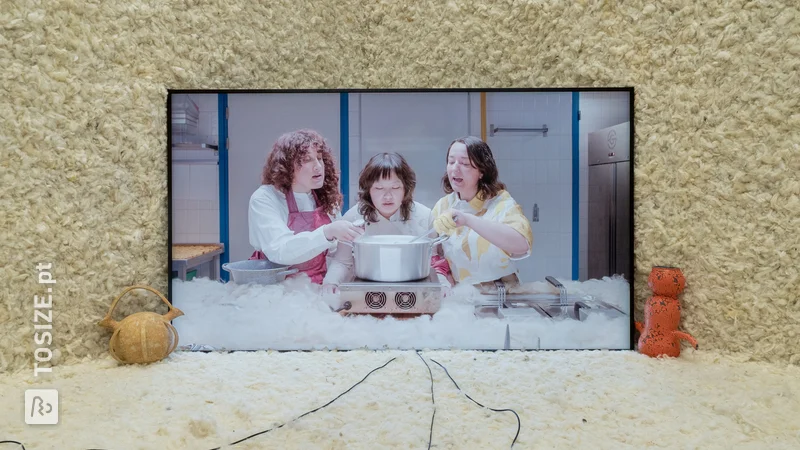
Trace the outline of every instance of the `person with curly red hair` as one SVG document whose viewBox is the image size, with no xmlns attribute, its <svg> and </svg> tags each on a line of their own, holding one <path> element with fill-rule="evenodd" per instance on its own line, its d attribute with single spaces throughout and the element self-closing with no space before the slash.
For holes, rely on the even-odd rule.
<svg viewBox="0 0 800 450">
<path fill-rule="evenodd" d="M 250 259 L 267 259 L 275 263 L 287 265 L 300 271 L 294 276 L 306 274 L 313 283 L 321 284 L 327 271 L 326 259 L 329 251 L 336 248 L 339 240 L 351 242 L 364 232 L 341 216 L 342 196 L 338 189 L 339 179 L 329 144 L 314 130 L 302 129 L 281 135 L 276 141 L 263 169 L 262 184 L 252 195 L 249 202 L 249 240 L 255 251 Z"/>
</svg>

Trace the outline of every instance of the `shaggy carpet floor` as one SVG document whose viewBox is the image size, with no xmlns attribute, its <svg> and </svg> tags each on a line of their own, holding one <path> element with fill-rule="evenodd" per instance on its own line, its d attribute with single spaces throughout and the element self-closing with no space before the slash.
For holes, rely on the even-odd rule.
<svg viewBox="0 0 800 450">
<path fill-rule="evenodd" d="M 678 359 L 652 359 L 634 352 L 543 352 L 452 352 L 372 351 L 293 353 L 267 352 L 212 353 L 176 352 L 164 361 L 146 366 L 120 366 L 109 358 L 58 367 L 46 386 L 26 373 L 0 377 L 0 398 L 5 407 L 0 415 L 0 438 L 21 441 L 27 449 L 209 449 L 217 447 L 239 449 L 379 449 L 384 448 L 509 449 L 519 430 L 514 449 L 561 448 L 622 449 L 629 448 L 800 449 L 800 367 L 743 361 L 719 354 L 689 350 Z M 60 393 L 60 424 L 53 426 L 28 426 L 23 422 L 24 389 L 56 387 Z M 489 408 L 514 410 L 497 412 L 476 405 L 466 395 Z M 273 429 L 234 445 L 228 445 L 268 429 Z M 445 367 L 461 391 L 435 361 Z M 330 403 L 315 413 L 299 416 Z M 355 385 L 348 393 L 329 403 Z"/>
</svg>

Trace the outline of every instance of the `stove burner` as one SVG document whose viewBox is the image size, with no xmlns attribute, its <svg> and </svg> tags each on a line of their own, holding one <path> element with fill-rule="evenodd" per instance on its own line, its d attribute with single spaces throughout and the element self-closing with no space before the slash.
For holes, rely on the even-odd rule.
<svg viewBox="0 0 800 450">
<path fill-rule="evenodd" d="M 616 317 L 627 314 L 618 308 L 591 295 L 577 294 L 570 295 L 564 286 L 552 276 L 544 277 L 554 288 L 558 289 L 558 294 L 542 292 L 534 293 L 516 293 L 510 294 L 505 284 L 501 279 L 495 282 L 495 291 L 482 293 L 486 300 L 475 302 L 475 316 L 480 317 L 494 317 L 502 319 L 534 317 L 542 317 L 550 319 L 561 319 L 568 318 L 580 321 L 585 320 L 588 315 L 601 314 L 611 317 Z"/>
<path fill-rule="evenodd" d="M 384 307 L 386 303 L 386 294 L 383 292 L 367 292 L 365 296 L 365 301 L 368 307 L 372 309 L 379 309 Z"/>
<path fill-rule="evenodd" d="M 395 296 L 395 302 L 398 307 L 402 309 L 409 309 L 413 308 L 416 303 L 416 294 L 412 292 L 398 292 Z"/>
<path fill-rule="evenodd" d="M 406 318 L 426 314 L 435 314 L 440 308 L 443 288 L 435 271 L 432 269 L 427 279 L 404 282 L 377 282 L 360 279 L 356 279 L 351 282 L 343 283 L 339 286 L 341 306 L 349 302 L 352 306 L 339 311 L 347 310 L 347 315 L 360 314 L 378 315 L 383 314 Z"/>
</svg>

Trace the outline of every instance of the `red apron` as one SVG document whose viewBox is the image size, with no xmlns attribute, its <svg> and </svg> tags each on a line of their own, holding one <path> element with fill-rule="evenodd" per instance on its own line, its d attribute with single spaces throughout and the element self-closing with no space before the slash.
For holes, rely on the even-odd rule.
<svg viewBox="0 0 800 450">
<path fill-rule="evenodd" d="M 321 206 L 312 211 L 298 211 L 297 205 L 292 190 L 285 192 L 289 213 L 287 227 L 296 234 L 307 231 L 313 231 L 320 227 L 331 223 L 330 218 Z M 303 273 L 307 274 L 313 283 L 321 284 L 327 271 L 326 260 L 328 249 L 317 255 L 317 256 L 306 262 L 290 266 L 290 267 L 299 269 L 298 273 L 291 275 L 286 278 L 298 276 Z M 264 259 L 268 259 L 264 253 L 259 250 L 253 253 L 249 260 Z M 316 194 L 314 194 L 315 203 L 317 200 Z"/>
</svg>

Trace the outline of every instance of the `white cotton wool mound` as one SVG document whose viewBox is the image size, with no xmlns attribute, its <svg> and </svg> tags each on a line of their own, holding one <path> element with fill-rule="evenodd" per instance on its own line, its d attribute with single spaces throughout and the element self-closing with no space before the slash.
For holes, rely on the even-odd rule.
<svg viewBox="0 0 800 450">
<path fill-rule="evenodd" d="M 538 316 L 506 319 L 475 317 L 474 304 L 479 294 L 477 290 L 468 286 L 454 289 L 453 295 L 443 299 L 441 309 L 434 315 L 401 320 L 390 317 L 380 319 L 367 315 L 341 316 L 330 309 L 338 305 L 336 296 L 323 296 L 304 277 L 271 286 L 225 284 L 204 279 L 196 279 L 190 282 L 173 280 L 173 303 L 186 314 L 173 322 L 179 333 L 181 345 L 194 344 L 207 345 L 217 349 L 240 350 L 266 349 L 281 350 L 338 349 L 411 349 L 424 348 L 447 349 L 499 349 L 504 347 L 506 324 L 510 327 L 511 349 L 571 349 L 578 348 L 611 349 L 629 348 L 630 332 L 630 316 L 609 317 L 601 314 L 591 314 L 583 321 L 568 319 L 550 319 Z M 585 282 L 562 281 L 570 295 L 592 295 L 617 306 L 623 311 L 629 311 L 629 284 L 622 278 L 607 279 Z M 527 283 L 541 292 L 552 292 L 550 285 L 545 283 Z"/>
</svg>

